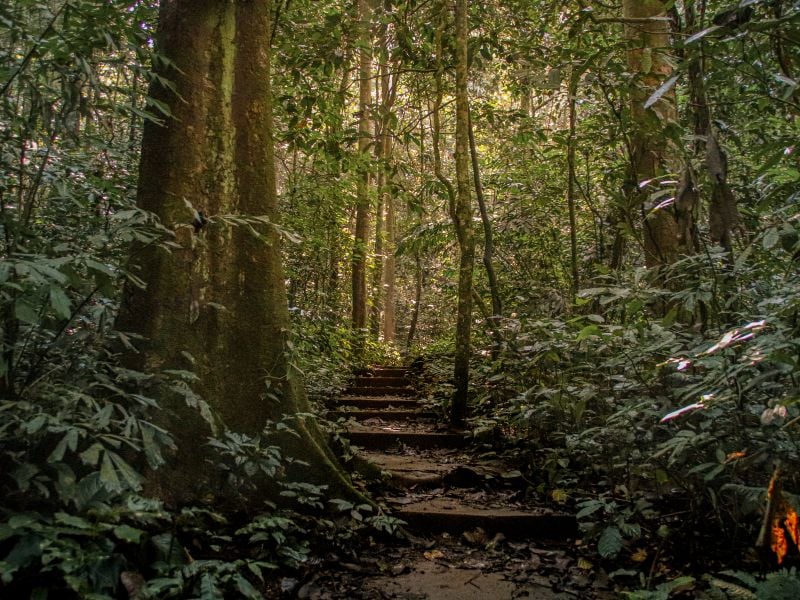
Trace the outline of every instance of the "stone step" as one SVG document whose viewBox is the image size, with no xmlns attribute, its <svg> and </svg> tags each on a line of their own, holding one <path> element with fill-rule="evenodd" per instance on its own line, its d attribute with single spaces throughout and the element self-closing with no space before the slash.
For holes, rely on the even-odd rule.
<svg viewBox="0 0 800 600">
<path fill-rule="evenodd" d="M 383 472 L 388 474 L 392 485 L 401 488 L 409 488 L 417 490 L 439 487 L 443 486 L 445 480 L 449 475 L 463 467 L 460 451 L 445 455 L 438 454 L 436 459 L 415 454 L 391 454 L 383 452 L 372 452 L 363 450 L 358 453 L 363 459 L 376 466 Z"/>
<path fill-rule="evenodd" d="M 423 409 L 417 410 L 403 410 L 390 408 L 384 409 L 378 408 L 374 409 L 342 410 L 337 410 L 332 413 L 335 418 L 342 417 L 346 418 L 351 417 L 357 420 L 361 420 L 377 418 L 379 419 L 407 421 L 418 420 L 429 420 L 437 418 L 437 413 Z"/>
<path fill-rule="evenodd" d="M 383 409 L 387 410 L 396 409 L 407 409 L 411 410 L 421 408 L 421 404 L 418 399 L 409 397 L 385 396 L 377 396 L 373 395 L 359 396 L 343 396 L 338 398 L 335 404 L 338 407 L 353 407 L 361 409 Z"/>
<path fill-rule="evenodd" d="M 424 432 L 404 431 L 387 431 L 383 429 L 371 428 L 361 428 L 346 431 L 344 436 L 354 445 L 371 450 L 384 450 L 402 444 L 419 449 L 442 448 L 462 448 L 467 445 L 467 441 L 463 434 L 457 433 Z"/>
<path fill-rule="evenodd" d="M 374 366 L 356 373 L 358 375 L 375 376 L 404 377 L 409 374 L 409 369 L 405 367 L 396 367 Z"/>
<path fill-rule="evenodd" d="M 374 376 L 358 376 L 355 379 L 354 387 L 359 387 L 381 388 L 390 387 L 402 387 L 404 388 L 408 386 L 408 380 L 404 377 Z"/>
<path fill-rule="evenodd" d="M 345 390 L 345 395 L 362 396 L 414 396 L 414 390 L 407 387 L 364 387 L 354 386 Z"/>
<path fill-rule="evenodd" d="M 408 370 L 410 367 L 399 365 L 389 365 L 373 364 L 356 370 L 356 372 L 361 372 L 377 370 Z"/>
<path fill-rule="evenodd" d="M 410 530 L 420 532 L 446 532 L 459 535 L 465 532 L 471 532 L 479 527 L 485 531 L 490 540 L 494 534 L 501 533 L 508 538 L 519 539 L 545 538 L 564 541 L 578 534 L 577 521 L 573 515 L 555 512 L 545 508 L 526 509 L 526 510 L 503 508 L 477 508 L 451 498 L 435 498 L 401 506 L 394 511 L 394 515 L 405 521 Z"/>
</svg>

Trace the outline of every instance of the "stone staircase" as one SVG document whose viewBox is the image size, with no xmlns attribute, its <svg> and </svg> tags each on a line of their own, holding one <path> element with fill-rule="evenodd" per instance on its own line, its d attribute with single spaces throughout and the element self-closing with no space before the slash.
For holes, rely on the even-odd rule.
<svg viewBox="0 0 800 600">
<path fill-rule="evenodd" d="M 407 522 L 409 530 L 420 533 L 481 531 L 487 535 L 501 534 L 507 538 L 542 538 L 565 539 L 575 535 L 577 528 L 574 516 L 526 504 L 510 484 L 516 476 L 503 463 L 474 459 L 468 454 L 469 439 L 464 432 L 454 431 L 437 419 L 437 415 L 418 398 L 412 385 L 413 374 L 407 368 L 378 366 L 356 374 L 352 384 L 335 402 L 334 415 L 348 418 L 346 435 L 362 457 L 388 473 L 392 490 L 384 499 L 394 510 L 396 516 Z"/>
</svg>

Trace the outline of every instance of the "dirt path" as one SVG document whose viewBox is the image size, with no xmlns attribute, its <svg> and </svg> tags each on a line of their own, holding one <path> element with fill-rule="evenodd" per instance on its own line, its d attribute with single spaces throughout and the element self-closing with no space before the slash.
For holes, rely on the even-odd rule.
<svg viewBox="0 0 800 600">
<path fill-rule="evenodd" d="M 558 513 L 525 500 L 518 474 L 503 463 L 473 456 L 464 433 L 451 431 L 415 396 L 411 372 L 397 367 L 375 367 L 357 376 L 352 385 L 337 401 L 333 413 L 348 418 L 347 435 L 361 457 L 380 467 L 387 475 L 386 485 L 376 495 L 407 523 L 408 540 L 365 547 L 356 559 L 341 557 L 338 570 L 322 570 L 293 592 L 295 597 L 314 599 L 340 598 L 461 600 L 531 598 L 544 600 L 574 598 L 613 598 L 612 584 L 602 571 L 581 558 L 574 515 Z"/>
</svg>

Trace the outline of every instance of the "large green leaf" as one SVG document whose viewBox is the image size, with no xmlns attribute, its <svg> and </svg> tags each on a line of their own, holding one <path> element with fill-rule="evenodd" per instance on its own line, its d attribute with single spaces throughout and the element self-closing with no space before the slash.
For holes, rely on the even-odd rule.
<svg viewBox="0 0 800 600">
<path fill-rule="evenodd" d="M 612 558 L 616 556 L 623 547 L 623 540 L 619 529 L 615 526 L 610 526 L 603 531 L 598 542 L 598 551 L 601 556 L 605 558 Z"/>
</svg>

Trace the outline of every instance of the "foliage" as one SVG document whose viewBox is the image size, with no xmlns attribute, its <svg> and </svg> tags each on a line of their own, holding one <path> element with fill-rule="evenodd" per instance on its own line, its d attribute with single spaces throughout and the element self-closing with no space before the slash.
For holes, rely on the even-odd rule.
<svg viewBox="0 0 800 600">
<path fill-rule="evenodd" d="M 503 315 L 495 320 L 476 310 L 472 385 L 475 443 L 518 460 L 533 497 L 568 496 L 603 560 L 622 559 L 641 542 L 668 548 L 705 543 L 706 538 L 738 550 L 755 539 L 773 465 L 780 461 L 786 492 L 799 490 L 800 236 L 798 142 L 798 2 L 786 0 L 667 2 L 672 46 L 650 50 L 664 54 L 670 73 L 635 73 L 626 56 L 632 45 L 617 9 L 605 3 L 512 1 L 471 3 L 470 98 L 480 174 L 491 224 Z M 290 465 L 274 436 L 289 435 L 290 420 L 257 437 L 221 430 L 208 444 L 217 459 L 207 481 L 221 476 L 231 504 L 173 510 L 144 499 L 147 474 L 170 458 L 173 437 L 159 425 L 160 393 L 178 395 L 216 423 L 185 372 L 137 372 L 119 364 L 119 354 L 132 340 L 111 327 L 123 287 L 142 283 L 127 267 L 131 247 L 171 243 L 170 233 L 134 206 L 142 122 L 167 119 L 169 110 L 148 96 L 156 2 L 21 0 L 0 5 L 0 488 L 4 522 L 0 529 L 0 573 L 11 590 L 49 588 L 78 596 L 115 596 L 123 573 L 142 574 L 142 594 L 154 597 L 257 595 L 266 573 L 305 561 L 313 531 L 344 544 L 355 522 L 390 533 L 399 525 L 392 517 L 326 497 L 325 489 L 280 479 Z M 293 317 L 292 366 L 305 374 L 311 400 L 322 401 L 344 388 L 351 366 L 410 359 L 420 352 L 426 383 L 420 392 L 445 407 L 450 398 L 457 267 L 446 189 L 433 172 L 431 146 L 436 24 L 443 14 L 443 172 L 453 179 L 452 31 L 441 2 L 383 2 L 373 15 L 377 66 L 384 63 L 395 76 L 397 101 L 387 109 L 376 91 L 368 116 L 390 132 L 395 152 L 379 161 L 358 152 L 355 60 L 361 43 L 353 2 L 297 0 L 275 4 L 273 80 L 278 175 L 287 285 Z M 349 277 L 355 191 L 362 173 L 389 174 L 385 189 L 369 188 L 374 209 L 388 192 L 396 207 L 398 333 L 407 333 L 417 316 L 416 338 L 392 345 L 349 327 Z M 656 270 L 642 267 L 648 207 L 671 212 L 684 177 L 699 200 L 693 209 L 695 250 Z M 650 127 L 670 158 L 669 171 L 655 183 L 631 180 L 630 166 L 637 125 L 631 98 L 646 76 L 653 79 L 648 107 L 675 101 L 675 116 L 654 115 Z M 796 573 L 789 570 L 760 581 L 741 574 L 709 579 L 710 597 L 781 597 L 779 588 L 793 589 Z M 713 238 L 715 189 L 726 178 L 741 217 L 728 248 Z M 264 506 L 256 514 L 238 515 L 247 493 L 266 485 L 303 510 L 333 512 L 312 524 L 306 514 Z M 570 224 L 564 193 L 570 150 L 574 151 L 575 224 Z M 630 597 L 666 598 L 687 582 L 677 578 Z M 475 297 L 487 304 L 489 279 L 480 267 L 475 274 Z M 698 81 L 704 89 L 710 128 L 699 128 Z M 631 188 L 651 184 L 647 207 L 631 202 Z M 710 135 L 727 158 L 709 165 Z M 379 271 L 378 231 L 370 247 L 372 273 Z M 572 281 L 570 234 L 574 237 L 579 281 Z M 730 550 L 719 561 L 738 561 L 747 553 Z M 568 114 L 574 100 L 577 120 L 571 131 Z M 694 531 L 713 532 L 695 543 Z M 566 81 L 578 82 L 572 99 Z"/>
<path fill-rule="evenodd" d="M 717 600 L 726 600 L 730 598 L 742 598 L 758 600 L 780 600 L 794 598 L 800 591 L 800 579 L 795 569 L 770 573 L 764 578 L 760 580 L 748 573 L 727 571 L 713 577 L 707 577 L 710 587 L 708 597 Z"/>
</svg>

